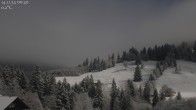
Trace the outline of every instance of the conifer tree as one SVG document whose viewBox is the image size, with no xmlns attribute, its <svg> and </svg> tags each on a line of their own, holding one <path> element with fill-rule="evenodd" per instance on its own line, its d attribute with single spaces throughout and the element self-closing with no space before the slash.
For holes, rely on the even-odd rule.
<svg viewBox="0 0 196 110">
<path fill-rule="evenodd" d="M 141 71 L 139 65 L 137 65 L 137 67 L 135 69 L 134 77 L 134 81 L 137 82 L 142 81 Z"/>
<path fill-rule="evenodd" d="M 143 93 L 143 96 L 146 101 L 150 103 L 150 86 L 148 82 L 145 84 L 145 85 Z"/>
<path fill-rule="evenodd" d="M 75 83 L 73 87 L 72 87 L 74 91 L 75 92 L 79 94 L 79 93 L 83 92 L 81 86 L 76 83 Z"/>
<path fill-rule="evenodd" d="M 93 63 L 93 71 L 97 71 L 97 60 L 98 59 L 94 58 Z"/>
<path fill-rule="evenodd" d="M 19 85 L 20 85 L 22 89 L 27 89 L 27 82 L 23 72 L 22 71 L 19 75 L 18 82 L 19 80 Z"/>
<path fill-rule="evenodd" d="M 6 65 L 6 66 L 3 67 L 2 76 L 6 85 L 11 86 L 13 85 L 13 81 L 12 83 L 13 80 L 12 80 L 10 68 Z"/>
<path fill-rule="evenodd" d="M 62 110 L 63 108 L 63 104 L 61 100 L 57 98 L 56 101 L 56 109 L 58 110 Z"/>
<path fill-rule="evenodd" d="M 142 97 L 143 93 L 143 91 L 141 85 L 140 86 L 138 92 L 139 92 L 139 96 Z"/>
<path fill-rule="evenodd" d="M 142 59 L 142 60 L 147 61 L 148 61 L 148 57 L 147 52 L 145 46 L 141 52 L 140 51 L 140 55 Z"/>
<path fill-rule="evenodd" d="M 10 71 L 10 77 L 12 81 L 16 76 L 17 78 L 16 67 L 13 65 L 11 65 L 10 69 L 9 73 Z"/>
<path fill-rule="evenodd" d="M 91 73 L 90 80 L 89 84 L 90 82 L 89 86 L 90 85 L 88 92 L 89 97 L 94 98 L 95 97 L 96 89 L 95 85 L 94 84 L 94 80 L 92 75 Z"/>
<path fill-rule="evenodd" d="M 105 61 L 103 61 L 102 68 L 103 66 L 103 70 L 107 69 L 107 66 Z"/>
<path fill-rule="evenodd" d="M 126 51 L 124 51 L 121 58 L 123 62 L 124 61 L 127 61 L 127 55 Z"/>
<path fill-rule="evenodd" d="M 119 54 L 118 53 L 117 59 L 117 63 L 121 63 L 121 59 Z"/>
<path fill-rule="evenodd" d="M 121 101 L 120 103 L 118 96 L 116 99 L 115 97 L 113 110 L 122 110 L 120 106 L 121 106 Z"/>
<path fill-rule="evenodd" d="M 88 76 L 84 78 L 80 84 L 80 85 L 82 88 L 84 92 L 88 92 L 89 90 L 90 84 L 90 80 L 89 76 Z"/>
<path fill-rule="evenodd" d="M 132 108 L 131 102 L 131 98 L 130 94 L 125 94 L 123 90 L 121 90 L 120 96 L 119 101 L 120 99 L 120 106 L 121 110 L 131 110 Z"/>
<path fill-rule="evenodd" d="M 127 106 L 126 101 L 125 97 L 126 98 L 125 94 L 123 90 L 121 90 L 119 99 L 120 101 L 120 108 L 121 110 L 125 110 Z"/>
<path fill-rule="evenodd" d="M 40 98 L 42 99 L 43 97 L 44 89 L 43 82 L 43 78 L 42 78 L 40 73 L 41 73 L 39 66 L 36 66 L 35 68 L 35 72 L 33 73 L 30 81 L 31 89 L 33 92 L 37 92 Z"/>
<path fill-rule="evenodd" d="M 35 71 L 32 75 L 32 77 L 30 81 L 32 91 L 33 91 L 37 92 L 39 89 L 40 83 L 39 85 L 41 77 L 40 73 L 40 69 L 39 66 L 36 66 L 35 69 Z"/>
<path fill-rule="evenodd" d="M 100 71 L 100 60 L 98 55 L 96 66 L 96 70 L 99 71 Z"/>
<path fill-rule="evenodd" d="M 93 70 L 93 63 L 91 59 L 89 66 L 88 70 L 89 68 L 89 72 L 92 72 Z"/>
<path fill-rule="evenodd" d="M 51 92 L 55 92 L 52 90 L 54 90 L 55 82 L 55 80 L 53 76 L 46 74 L 45 73 L 43 77 L 44 83 L 43 82 L 44 88 L 44 93 L 45 95 L 49 95 L 53 93 Z"/>
<path fill-rule="evenodd" d="M 142 62 L 141 57 L 137 52 L 137 54 L 135 58 L 135 63 L 136 65 L 140 65 Z"/>
<path fill-rule="evenodd" d="M 193 61 L 196 61 L 196 40 L 193 47 L 194 52 L 193 53 Z"/>
<path fill-rule="evenodd" d="M 150 73 L 149 80 L 150 81 L 154 81 L 155 79 L 155 77 L 151 74 Z"/>
<path fill-rule="evenodd" d="M 128 87 L 128 93 L 133 97 L 137 96 L 136 95 L 135 88 L 133 83 L 130 79 L 127 81 Z"/>
<path fill-rule="evenodd" d="M 103 106 L 103 99 L 102 86 L 101 88 L 102 85 L 100 80 L 98 80 L 96 86 L 95 97 L 93 99 L 93 107 L 96 108 L 100 108 L 98 109 L 102 110 Z"/>
<path fill-rule="evenodd" d="M 179 91 L 176 97 L 176 100 L 181 100 L 182 99 L 181 94 Z"/>
<path fill-rule="evenodd" d="M 104 70 L 104 66 L 103 68 L 104 63 L 103 58 L 100 63 L 99 71 L 100 69 L 100 71 Z"/>
<path fill-rule="evenodd" d="M 83 63 L 83 66 L 88 66 L 89 65 L 89 61 L 87 57 L 86 59 Z"/>
<path fill-rule="evenodd" d="M 116 66 L 115 65 L 115 57 L 113 52 L 111 59 L 112 61 L 112 67 Z"/>
<path fill-rule="evenodd" d="M 165 100 L 166 99 L 165 94 L 162 90 L 160 93 L 160 100 Z"/>
<path fill-rule="evenodd" d="M 196 51 L 196 42 L 195 40 L 194 46 L 193 49 L 195 53 Z"/>
<path fill-rule="evenodd" d="M 157 89 L 156 90 L 155 88 L 153 97 L 153 101 L 152 105 L 155 106 L 159 101 L 159 99 Z"/>
<path fill-rule="evenodd" d="M 70 110 L 73 110 L 75 105 L 74 101 L 75 102 L 74 100 L 75 96 L 75 93 L 72 89 L 69 93 L 69 100 L 70 106 Z"/>
<path fill-rule="evenodd" d="M 57 91 L 56 95 L 57 93 L 56 98 L 57 98 L 56 102 L 57 108 L 60 108 L 60 110 L 64 108 L 66 110 L 71 110 L 70 94 L 70 89 L 71 91 L 70 86 L 66 81 L 66 79 L 64 79 L 62 83 L 60 82 L 57 83 L 57 89 L 56 93 Z"/>
<path fill-rule="evenodd" d="M 116 99 L 119 95 L 119 90 L 117 88 L 116 84 L 115 79 L 113 79 L 112 84 L 111 93 L 110 94 L 111 98 L 110 105 L 110 110 L 113 110 L 114 109 L 114 105 L 115 97 Z"/>
</svg>

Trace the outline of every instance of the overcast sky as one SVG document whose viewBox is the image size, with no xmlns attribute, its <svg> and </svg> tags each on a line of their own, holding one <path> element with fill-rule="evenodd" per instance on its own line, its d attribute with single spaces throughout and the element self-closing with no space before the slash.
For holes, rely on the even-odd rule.
<svg viewBox="0 0 196 110">
<path fill-rule="evenodd" d="M 25 6 L 21 5 L 19 6 L 15 6 L 13 10 L 0 10 L 0 61 L 6 60 L 15 61 L 31 61 L 58 64 L 62 64 L 70 66 L 79 64 L 87 57 L 91 58 L 99 56 L 102 58 L 107 58 L 108 54 L 113 53 L 122 53 L 123 50 L 127 50 L 133 46 L 139 49 L 145 46 L 154 46 L 155 44 L 174 43 L 178 43 L 182 41 L 191 41 L 196 40 L 196 0 L 30 0 L 30 4 Z"/>
</svg>

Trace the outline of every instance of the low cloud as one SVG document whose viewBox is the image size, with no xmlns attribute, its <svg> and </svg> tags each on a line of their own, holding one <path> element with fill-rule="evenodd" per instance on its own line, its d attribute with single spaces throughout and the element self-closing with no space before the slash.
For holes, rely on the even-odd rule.
<svg viewBox="0 0 196 110">
<path fill-rule="evenodd" d="M 72 1 L 60 0 L 52 1 L 54 0 L 42 1 L 34 0 L 27 6 L 16 7 L 14 10 L 8 11 L 1 11 L 0 16 L 0 53 L 0 60 L 21 61 L 26 61 L 41 62 L 53 64 L 76 65 L 81 62 L 87 57 L 91 58 L 99 56 L 103 58 L 107 58 L 108 54 L 121 52 L 128 49 L 133 46 L 140 49 L 144 46 L 154 46 L 155 44 L 174 43 L 178 43 L 182 41 L 190 41 L 195 40 L 196 30 L 196 10 L 196 1 L 163 0 L 141 1 L 96 1 L 89 0 L 81 1 Z"/>
</svg>

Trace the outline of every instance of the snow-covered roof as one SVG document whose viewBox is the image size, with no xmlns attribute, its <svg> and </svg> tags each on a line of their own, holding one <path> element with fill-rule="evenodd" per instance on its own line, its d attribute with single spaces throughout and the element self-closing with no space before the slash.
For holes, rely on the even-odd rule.
<svg viewBox="0 0 196 110">
<path fill-rule="evenodd" d="M 0 97 L 0 110 L 3 110 L 11 104 L 17 97 L 1 96 Z"/>
</svg>

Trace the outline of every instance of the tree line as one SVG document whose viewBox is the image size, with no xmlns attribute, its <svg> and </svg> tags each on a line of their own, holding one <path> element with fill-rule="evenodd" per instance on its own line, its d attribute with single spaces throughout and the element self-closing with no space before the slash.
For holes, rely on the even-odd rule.
<svg viewBox="0 0 196 110">
<path fill-rule="evenodd" d="M 183 59 L 184 60 L 192 61 L 196 62 L 196 40 L 193 45 L 188 44 L 187 42 L 183 42 L 179 45 L 175 46 L 174 44 L 166 44 L 159 46 L 155 45 L 154 47 L 149 47 L 147 48 L 145 47 L 139 51 L 135 48 L 133 47 L 128 50 L 130 51 L 123 51 L 122 55 L 118 54 L 119 55 L 115 56 L 114 52 L 111 56 L 109 55 L 107 60 L 100 60 L 100 58 L 98 57 L 90 60 L 90 62 L 88 58 L 82 63 L 82 65 L 79 65 L 87 68 L 87 72 L 97 71 L 101 71 L 111 67 L 115 66 L 115 63 L 121 63 L 125 61 L 135 61 L 136 66 L 138 64 L 139 66 L 142 62 L 143 61 L 147 61 L 149 60 L 154 61 L 158 61 L 162 64 L 166 62 L 167 62 L 168 66 L 176 65 L 175 64 L 175 60 Z"/>
</svg>

